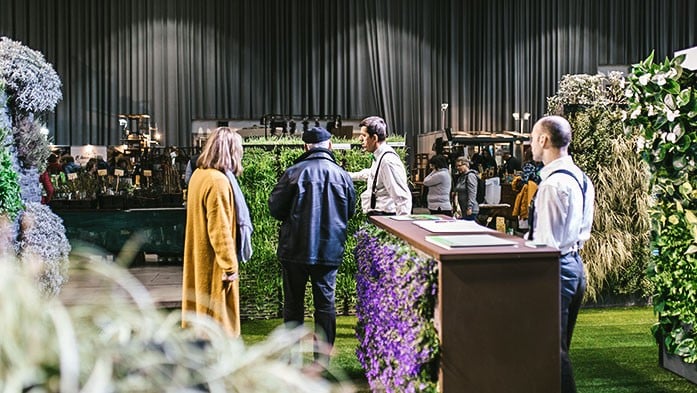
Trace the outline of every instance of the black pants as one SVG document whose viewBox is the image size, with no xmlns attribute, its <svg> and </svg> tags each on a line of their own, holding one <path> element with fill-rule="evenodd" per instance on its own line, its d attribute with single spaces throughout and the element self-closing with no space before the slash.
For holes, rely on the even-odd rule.
<svg viewBox="0 0 697 393">
<path fill-rule="evenodd" d="M 314 358 L 327 366 L 329 359 L 329 353 L 334 344 L 336 333 L 335 293 L 336 277 L 338 267 L 332 266 L 326 266 L 284 263 L 283 268 L 284 306 L 283 312 L 284 322 L 289 325 L 296 326 L 304 323 L 304 301 L 306 284 L 309 277 L 311 281 L 314 307 L 314 321 L 316 340 L 321 341 L 322 345 L 316 342 Z"/>
<path fill-rule="evenodd" d="M 440 208 L 436 210 L 430 209 L 429 210 L 430 214 L 435 214 L 433 215 L 440 214 L 445 215 L 451 217 L 452 217 L 452 210 L 441 210 Z"/>
<path fill-rule="evenodd" d="M 576 393 L 576 387 L 571 362 L 569 356 L 569 350 L 571 343 L 573 333 L 586 288 L 586 280 L 582 261 L 580 256 L 577 252 L 573 252 L 560 257 L 561 290 L 561 393 Z"/>
</svg>

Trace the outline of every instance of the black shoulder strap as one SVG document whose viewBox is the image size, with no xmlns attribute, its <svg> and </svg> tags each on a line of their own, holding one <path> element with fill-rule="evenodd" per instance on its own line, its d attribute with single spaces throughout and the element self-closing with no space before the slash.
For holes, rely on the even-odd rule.
<svg viewBox="0 0 697 393">
<path fill-rule="evenodd" d="M 585 212 L 586 199 L 587 183 L 587 179 L 586 175 L 582 171 L 583 179 L 583 186 L 579 181 L 569 170 L 565 169 L 558 169 L 550 174 L 548 177 L 553 175 L 559 173 L 565 174 L 572 177 L 576 181 L 580 188 L 582 192 L 583 202 L 583 212 Z M 537 193 L 537 189 L 531 201 L 528 211 L 529 222 L 530 228 L 528 234 L 528 241 L 533 239 L 534 226 L 535 212 L 535 200 Z"/>
<path fill-rule="evenodd" d="M 397 153 L 389 150 L 384 153 L 381 156 L 378 162 L 375 175 L 373 181 L 372 187 L 371 204 L 371 209 L 375 209 L 377 200 L 377 196 L 376 192 L 377 188 L 377 183 L 379 171 L 381 166 L 382 160 L 387 154 L 392 154 L 397 155 Z"/>
<path fill-rule="evenodd" d="M 583 200 L 583 211 L 585 212 L 586 199 L 587 183 L 587 179 L 584 173 L 582 173 L 583 179 L 583 186 L 581 183 L 569 170 L 565 169 L 558 169 L 550 174 L 549 176 L 551 176 L 557 173 L 560 173 L 565 174 L 570 176 L 576 181 L 580 188 L 582 192 Z"/>
</svg>

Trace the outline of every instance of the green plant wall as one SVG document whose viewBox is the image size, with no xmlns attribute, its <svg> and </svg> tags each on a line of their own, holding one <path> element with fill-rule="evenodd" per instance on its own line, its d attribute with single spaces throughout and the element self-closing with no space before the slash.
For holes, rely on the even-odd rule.
<svg viewBox="0 0 697 393">
<path fill-rule="evenodd" d="M 596 300 L 603 294 L 620 295 L 637 295 L 645 298 L 650 291 L 650 284 L 643 273 L 648 265 L 649 224 L 648 211 L 648 170 L 635 153 L 635 137 L 625 135 L 621 117 L 623 109 L 626 105 L 625 80 L 618 72 L 609 75 L 565 75 L 560 82 L 557 94 L 548 99 L 548 110 L 550 114 L 562 115 L 569 120 L 573 131 L 571 153 L 576 164 L 586 172 L 595 185 L 596 193 L 594 222 L 591 237 L 582 250 L 582 255 L 588 274 L 587 299 Z"/>
<path fill-rule="evenodd" d="M 630 84 L 627 92 L 629 106 L 625 114 L 626 122 L 634 133 L 638 134 L 637 145 L 638 150 L 650 169 L 650 189 L 653 203 L 649 206 L 652 228 L 652 257 L 647 273 L 654 287 L 652 303 L 659 320 L 653 330 L 657 340 L 662 341 L 667 351 L 682 357 L 685 362 L 697 363 L 697 253 L 697 73 L 681 67 L 683 56 L 654 63 L 653 53 L 644 61 L 634 66 L 628 79 Z"/>
<path fill-rule="evenodd" d="M 252 241 L 254 253 L 251 260 L 241 267 L 241 286 L 240 291 L 242 316 L 251 319 L 275 317 L 282 315 L 282 290 L 281 269 L 276 257 L 279 222 L 269 215 L 268 208 L 268 198 L 278 179 L 286 168 L 290 167 L 303 152 L 301 142 L 296 138 L 292 140 L 285 140 L 278 144 L 260 140 L 245 144 L 243 160 L 244 172 L 240 178 L 241 186 L 249 207 L 254 227 Z M 357 269 L 354 254 L 356 240 L 353 235 L 367 219 L 361 212 L 359 194 L 365 190 L 365 183 L 355 183 L 357 197 L 356 214 L 350 221 L 348 227 L 349 232 L 342 264 L 337 275 L 336 294 L 337 312 L 343 314 L 352 313 L 355 308 L 356 300 L 355 276 Z M 333 140 L 334 143 L 354 143 L 352 150 L 334 150 L 338 163 L 348 171 L 357 171 L 370 166 L 371 160 L 370 155 L 361 151 L 354 141 Z M 306 312 L 311 313 L 311 291 L 306 292 Z M 406 160 L 406 150 L 396 148 L 402 159 Z"/>
<path fill-rule="evenodd" d="M 9 148 L 12 140 L 11 137 L 9 111 L 7 107 L 7 96 L 5 92 L 5 84 L 4 80 L 0 78 L 0 215 L 6 214 L 12 221 L 23 208 L 23 204 L 21 198 L 21 192 L 16 171 L 14 170 L 12 157 Z"/>
</svg>

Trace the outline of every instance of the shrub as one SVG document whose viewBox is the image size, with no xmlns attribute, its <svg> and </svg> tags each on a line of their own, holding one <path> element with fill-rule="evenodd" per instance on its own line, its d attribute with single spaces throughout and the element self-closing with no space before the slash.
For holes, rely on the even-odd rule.
<svg viewBox="0 0 697 393">
<path fill-rule="evenodd" d="M 6 37 L 0 37 L 0 76 L 6 80 L 6 88 L 10 98 L 9 102 L 16 115 L 20 112 L 27 113 L 39 113 L 53 110 L 58 102 L 62 99 L 61 82 L 57 74 L 50 63 L 46 62 L 42 54 Z"/>
<path fill-rule="evenodd" d="M 62 219 L 51 211 L 48 206 L 37 203 L 28 203 L 25 210 L 20 219 L 21 230 L 19 241 L 20 260 L 26 264 L 34 264 L 33 269 L 37 276 L 40 292 L 47 296 L 56 296 L 67 280 L 68 258 L 71 248 L 66 236 Z"/>
</svg>

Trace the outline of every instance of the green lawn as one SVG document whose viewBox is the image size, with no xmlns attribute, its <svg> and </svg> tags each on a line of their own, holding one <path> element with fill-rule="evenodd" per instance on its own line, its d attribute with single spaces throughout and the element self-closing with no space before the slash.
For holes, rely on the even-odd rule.
<svg viewBox="0 0 697 393">
<path fill-rule="evenodd" d="M 672 393 L 697 392 L 697 386 L 659 367 L 657 361 L 658 357 L 657 348 L 650 333 L 650 328 L 655 320 L 651 308 L 645 307 L 625 308 L 583 309 L 580 314 L 572 344 L 571 353 L 579 393 Z M 355 317 L 339 317 L 337 321 L 337 337 L 332 364 L 332 370 L 343 370 L 346 376 L 362 387 L 366 386 L 365 378 L 355 355 L 356 340 L 354 335 Z M 281 320 L 267 320 L 263 321 L 242 321 L 242 338 L 249 344 L 263 340 L 272 330 L 281 324 Z"/>
</svg>

